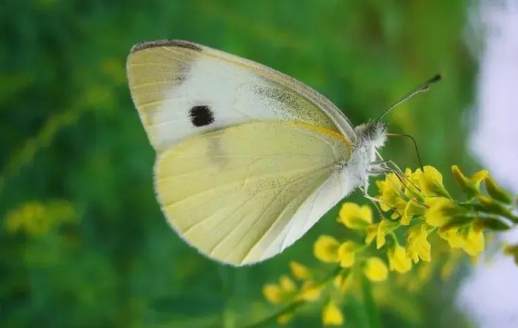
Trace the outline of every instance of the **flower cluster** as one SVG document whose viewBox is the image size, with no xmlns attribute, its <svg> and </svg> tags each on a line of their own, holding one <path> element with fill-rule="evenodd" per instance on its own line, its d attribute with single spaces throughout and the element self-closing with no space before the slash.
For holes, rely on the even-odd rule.
<svg viewBox="0 0 518 328">
<path fill-rule="evenodd" d="M 324 282 L 316 282 L 312 273 L 309 268 L 298 262 L 292 261 L 290 264 L 290 271 L 291 275 L 284 275 L 280 277 L 277 283 L 272 283 L 266 284 L 263 288 L 263 295 L 271 304 L 289 304 L 295 302 L 299 303 L 316 301 L 320 298 Z M 277 318 L 277 322 L 281 324 L 286 323 L 291 319 L 293 313 L 287 313 L 281 315 Z"/>
<path fill-rule="evenodd" d="M 17 208 L 7 213 L 6 218 L 4 222 L 4 226 L 7 231 L 12 234 L 21 233 L 30 236 L 41 236 L 46 234 L 50 231 L 61 225 L 75 222 L 77 216 L 74 208 L 70 202 L 61 200 L 55 200 L 44 203 L 37 201 L 30 201 L 22 204 Z"/>
<path fill-rule="evenodd" d="M 391 172 L 385 175 L 384 179 L 376 182 L 378 193 L 373 199 L 373 206 L 347 202 L 342 205 L 337 220 L 349 233 L 342 239 L 322 234 L 316 241 L 313 249 L 314 255 L 321 263 L 334 265 L 336 269 L 324 279 L 316 280 L 314 271 L 296 261 L 290 264 L 292 278 L 283 275 L 277 284 L 267 284 L 263 290 L 265 296 L 272 304 L 286 304 L 312 302 L 322 299 L 322 319 L 324 325 L 342 325 L 346 319 L 339 306 L 343 301 L 344 295 L 354 293 L 353 288 L 358 281 L 377 283 L 387 280 L 390 272 L 407 273 L 418 264 L 417 279 L 413 279 L 413 286 L 418 281 L 425 281 L 431 275 L 432 250 L 446 247 L 452 255 L 442 268 L 442 276 L 448 275 L 459 258 L 457 249 L 475 258 L 484 250 L 486 234 L 489 230 L 496 231 L 509 229 L 518 219 L 513 212 L 513 201 L 511 196 L 493 180 L 485 170 L 479 171 L 468 178 L 457 166 L 452 166 L 452 175 L 465 196 L 462 200 L 453 197 L 444 185 L 441 173 L 433 166 L 426 166 L 421 169 Z M 277 318 L 279 323 L 286 323 L 293 314 L 294 309 L 284 313 Z M 518 246 L 508 246 L 507 253 L 514 256 L 518 264 Z"/>
</svg>

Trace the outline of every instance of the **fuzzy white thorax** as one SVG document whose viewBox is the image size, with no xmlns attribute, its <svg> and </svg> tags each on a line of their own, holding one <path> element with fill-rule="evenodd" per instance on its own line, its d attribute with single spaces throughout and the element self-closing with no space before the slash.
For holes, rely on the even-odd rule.
<svg viewBox="0 0 518 328">
<path fill-rule="evenodd" d="M 349 192 L 358 187 L 362 188 L 365 193 L 369 185 L 369 177 L 376 174 L 378 165 L 374 164 L 377 154 L 377 149 L 381 148 L 385 143 L 386 139 L 386 127 L 384 123 L 380 122 L 367 122 L 369 123 L 359 125 L 355 129 L 357 136 L 357 140 L 352 152 L 350 158 L 343 168 L 341 176 Z"/>
</svg>

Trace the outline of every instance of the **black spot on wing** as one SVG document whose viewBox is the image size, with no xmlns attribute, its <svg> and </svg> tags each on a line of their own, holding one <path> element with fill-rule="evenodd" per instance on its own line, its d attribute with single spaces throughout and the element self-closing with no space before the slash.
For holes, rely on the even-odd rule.
<svg viewBox="0 0 518 328">
<path fill-rule="evenodd" d="M 131 53 L 145 49 L 149 48 L 158 47 L 176 46 L 177 47 L 189 49 L 197 51 L 202 51 L 202 48 L 198 45 L 194 43 L 188 41 L 180 40 L 157 40 L 155 41 L 151 41 L 139 43 L 133 46 L 131 50 Z"/>
<path fill-rule="evenodd" d="M 209 106 L 203 105 L 198 105 L 200 106 L 195 106 L 190 109 L 189 114 L 192 124 L 197 127 L 205 126 L 210 124 L 214 122 L 214 118 L 213 113 L 210 109 Z"/>
</svg>

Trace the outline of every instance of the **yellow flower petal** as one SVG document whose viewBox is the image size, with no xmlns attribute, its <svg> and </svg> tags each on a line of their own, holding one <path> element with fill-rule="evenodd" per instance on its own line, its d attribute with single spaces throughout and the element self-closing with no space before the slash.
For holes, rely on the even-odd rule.
<svg viewBox="0 0 518 328">
<path fill-rule="evenodd" d="M 359 246 L 354 242 L 350 241 L 348 241 L 341 244 L 338 250 L 338 254 L 340 262 L 340 266 L 347 268 L 351 267 L 354 263 L 355 259 L 355 253 Z"/>
<path fill-rule="evenodd" d="M 473 196 L 480 193 L 480 186 L 481 182 L 489 178 L 489 172 L 486 170 L 482 170 L 477 172 L 468 178 L 464 174 L 456 164 L 451 167 L 452 174 L 458 183 L 465 192 L 471 196 Z"/>
<path fill-rule="evenodd" d="M 378 282 L 386 280 L 388 275 L 388 270 L 386 264 L 380 258 L 376 257 L 370 257 L 366 262 L 364 269 L 364 273 L 369 280 L 374 282 Z"/>
<path fill-rule="evenodd" d="M 376 248 L 379 249 L 383 247 L 385 245 L 386 241 L 386 235 L 391 232 L 398 226 L 397 222 L 390 221 L 386 219 L 384 219 L 378 224 L 377 228 L 376 241 Z"/>
<path fill-rule="evenodd" d="M 305 266 L 295 261 L 291 261 L 289 265 L 290 265 L 290 269 L 293 276 L 298 279 L 301 280 L 305 280 L 310 278 L 311 277 L 311 273 L 308 267 Z"/>
<path fill-rule="evenodd" d="M 286 275 L 284 275 L 280 277 L 279 281 L 279 285 L 282 290 L 283 291 L 287 293 L 293 292 L 296 288 L 296 286 L 294 282 Z"/>
<path fill-rule="evenodd" d="M 334 237 L 326 235 L 321 235 L 317 240 L 314 245 L 313 249 L 315 257 L 319 260 L 323 262 L 330 263 L 335 263 L 339 261 L 338 253 L 338 249 L 340 245 L 338 241 Z"/>
<path fill-rule="evenodd" d="M 406 251 L 403 247 L 399 245 L 395 245 L 395 247 L 388 251 L 389 264 L 390 270 L 395 271 L 402 273 L 406 273 L 410 270 L 412 266 L 412 262 Z"/>
<path fill-rule="evenodd" d="M 306 281 L 301 288 L 300 292 L 298 296 L 299 299 L 311 302 L 319 299 L 321 294 L 322 287 L 321 287 L 310 281 Z"/>
<path fill-rule="evenodd" d="M 484 235 L 482 229 L 477 227 L 473 224 L 472 224 L 469 229 L 466 236 L 465 241 L 463 249 L 471 256 L 477 256 L 484 250 L 485 244 L 485 240 Z"/>
<path fill-rule="evenodd" d="M 464 238 L 463 234 L 459 232 L 460 227 L 453 227 L 446 230 L 439 230 L 439 236 L 447 241 L 450 247 L 453 248 L 462 248 L 464 244 Z"/>
<path fill-rule="evenodd" d="M 344 224 L 348 228 L 357 230 L 361 229 L 365 229 L 372 221 L 372 211 L 370 207 L 366 205 L 360 206 L 355 203 L 347 202 L 342 205 L 339 214 L 339 221 Z"/>
<path fill-rule="evenodd" d="M 339 326 L 343 324 L 344 322 L 344 317 L 339 307 L 331 300 L 327 304 L 323 309 L 322 316 L 322 321 L 324 326 Z"/>
<path fill-rule="evenodd" d="M 422 205 L 421 205 L 413 199 L 408 201 L 404 209 L 400 222 L 403 225 L 408 225 L 410 224 L 412 219 L 416 216 L 421 215 L 424 213 L 424 209 Z"/>
<path fill-rule="evenodd" d="M 417 225 L 410 228 L 408 233 L 407 240 L 407 250 L 409 255 L 412 259 L 414 263 L 417 263 L 420 259 L 429 263 L 431 259 L 431 246 L 427 239 L 428 233 L 426 226 L 423 224 L 420 225 Z"/>
<path fill-rule="evenodd" d="M 293 317 L 293 313 L 287 313 L 282 315 L 277 318 L 277 323 L 280 325 L 285 325 L 289 323 L 292 319 Z"/>
<path fill-rule="evenodd" d="M 398 214 L 402 213 L 406 203 L 406 199 L 402 198 L 404 195 L 404 188 L 401 182 L 397 176 L 393 173 L 388 173 L 383 181 L 377 181 L 376 183 L 380 193 L 378 196 L 380 206 L 383 211 L 388 211 L 393 210 Z"/>
<path fill-rule="evenodd" d="M 441 227 L 447 224 L 453 217 L 461 212 L 461 210 L 451 199 L 443 197 L 431 197 L 425 199 L 425 203 L 428 207 L 426 210 L 424 215 L 426 223 L 433 227 Z"/>
<path fill-rule="evenodd" d="M 470 224 L 469 226 L 465 227 L 455 227 L 448 229 L 445 231 L 440 231 L 439 234 L 443 239 L 447 240 L 450 247 L 455 249 L 459 248 L 463 250 L 471 256 L 477 256 L 484 250 L 485 244 L 485 240 L 483 230 L 479 227 L 474 224 Z"/>
<path fill-rule="evenodd" d="M 282 292 L 280 287 L 275 284 L 266 284 L 263 288 L 263 294 L 266 299 L 271 303 L 274 304 L 278 304 L 282 302 Z"/>
<path fill-rule="evenodd" d="M 409 169 L 407 167 L 404 174 L 408 181 L 404 192 L 405 194 L 408 198 L 412 198 L 421 197 L 421 190 L 419 190 L 419 186 L 421 177 L 423 173 L 421 169 L 417 169 L 413 172 Z"/>
<path fill-rule="evenodd" d="M 449 195 L 445 188 L 443 184 L 443 180 L 442 176 L 439 171 L 435 168 L 431 166 L 426 166 L 423 169 L 423 173 L 419 177 L 419 186 L 424 194 L 425 196 L 432 197 L 436 196 L 449 197 Z"/>
<path fill-rule="evenodd" d="M 334 280 L 334 284 L 337 289 L 342 293 L 344 294 L 345 293 L 351 289 L 354 283 L 354 273 L 350 273 L 346 275 L 341 274 L 336 276 Z"/>
<path fill-rule="evenodd" d="M 378 228 L 378 224 L 372 224 L 368 226 L 366 231 L 365 244 L 370 245 L 371 242 L 375 239 L 376 239 L 377 235 Z"/>
</svg>

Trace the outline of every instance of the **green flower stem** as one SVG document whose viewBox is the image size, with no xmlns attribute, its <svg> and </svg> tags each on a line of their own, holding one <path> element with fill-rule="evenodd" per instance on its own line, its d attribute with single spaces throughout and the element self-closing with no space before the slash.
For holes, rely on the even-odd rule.
<svg viewBox="0 0 518 328">
<path fill-rule="evenodd" d="M 391 231 L 389 234 L 393 240 L 395 244 L 396 245 L 400 245 L 397 237 L 394 231 Z"/>
<path fill-rule="evenodd" d="M 283 315 L 286 314 L 290 313 L 294 311 L 301 306 L 307 303 L 307 301 L 301 300 L 295 300 L 297 301 L 293 301 L 287 305 L 282 309 L 263 319 L 253 324 L 246 326 L 243 327 L 246 328 L 254 328 L 263 327 L 276 322 L 277 319 Z"/>
<path fill-rule="evenodd" d="M 362 285 L 363 301 L 365 310 L 367 314 L 368 322 L 368 328 L 379 328 L 381 327 L 378 309 L 377 309 L 372 293 L 372 287 L 370 281 L 366 277 L 362 277 Z"/>
<path fill-rule="evenodd" d="M 491 210 L 487 210 L 483 208 L 478 208 L 478 211 L 477 216 L 483 219 L 491 219 L 495 220 L 504 221 L 506 219 L 514 224 L 518 224 L 518 217 L 516 216 L 509 210 L 509 212 L 507 215 L 503 215 L 499 213 L 495 213 L 495 212 Z M 513 228 L 513 226 L 509 226 L 509 229 Z"/>
</svg>

